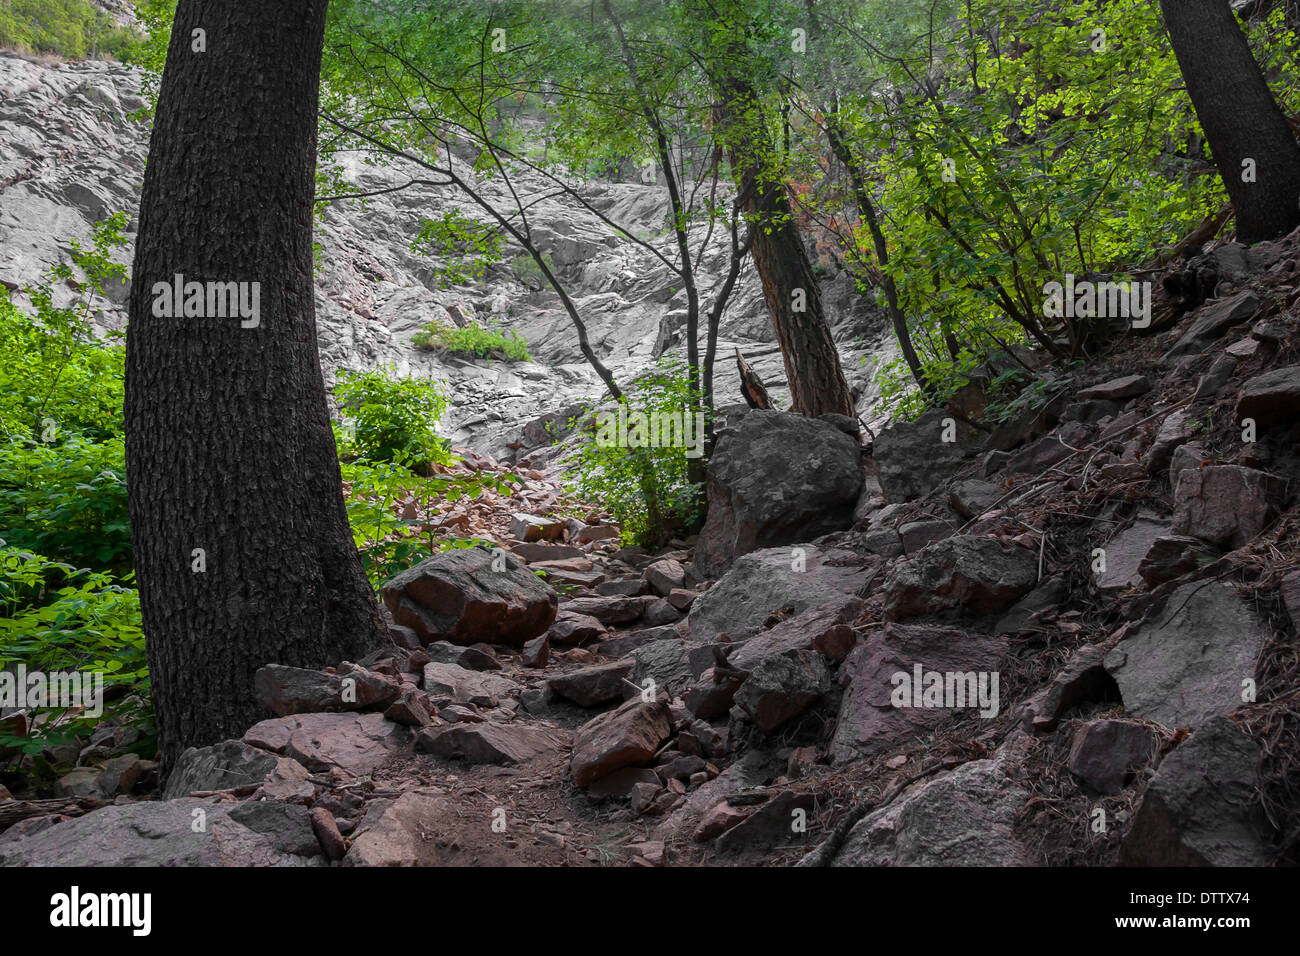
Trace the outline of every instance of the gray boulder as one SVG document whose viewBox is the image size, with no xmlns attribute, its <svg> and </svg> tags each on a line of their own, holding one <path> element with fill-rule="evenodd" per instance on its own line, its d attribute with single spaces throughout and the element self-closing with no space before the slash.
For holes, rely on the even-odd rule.
<svg viewBox="0 0 1300 956">
<path fill-rule="evenodd" d="M 1212 716 L 1241 705 L 1243 681 L 1255 678 L 1255 663 L 1269 632 L 1266 627 L 1236 594 L 1230 584 L 1191 582 L 1173 591 L 1161 609 L 1132 630 L 1105 656 L 1104 667 L 1117 683 L 1126 711 L 1170 728 L 1194 728 Z"/>
<path fill-rule="evenodd" d="M 695 570 L 706 577 L 717 577 L 738 557 L 756 550 L 808 540 L 829 532 L 850 528 L 857 499 L 863 487 L 860 445 L 832 422 L 772 410 L 755 410 L 742 417 L 734 428 L 722 432 L 708 467 L 708 517 L 695 552 Z"/>
<path fill-rule="evenodd" d="M 1122 842 L 1120 863 L 1132 866 L 1263 866 L 1273 861 L 1266 837 L 1270 829 L 1257 800 L 1259 746 L 1229 719 L 1220 715 L 1209 719 L 1161 763 Z"/>
</svg>

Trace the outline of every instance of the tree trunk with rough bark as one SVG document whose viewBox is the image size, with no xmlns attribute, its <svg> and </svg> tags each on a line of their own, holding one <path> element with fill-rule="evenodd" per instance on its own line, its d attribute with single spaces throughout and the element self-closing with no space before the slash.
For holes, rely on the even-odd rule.
<svg viewBox="0 0 1300 956">
<path fill-rule="evenodd" d="M 127 345 L 125 424 L 132 541 L 164 764 L 169 766 L 184 749 L 238 736 L 264 714 L 253 696 L 253 673 L 269 662 L 314 668 L 364 655 L 382 639 L 384 626 L 350 534 L 316 343 L 311 240 L 319 70 L 327 0 L 261 0 L 257 3 L 181 0 L 175 16 L 150 145 L 135 252 Z M 180 315 L 169 286 L 182 287 Z"/>
</svg>

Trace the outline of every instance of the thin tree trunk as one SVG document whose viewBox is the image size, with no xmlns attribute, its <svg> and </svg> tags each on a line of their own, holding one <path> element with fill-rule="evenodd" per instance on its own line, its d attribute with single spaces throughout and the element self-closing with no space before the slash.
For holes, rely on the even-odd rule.
<svg viewBox="0 0 1300 956">
<path fill-rule="evenodd" d="M 926 395 L 933 396 L 934 388 L 926 378 L 900 305 L 896 283 L 888 272 L 889 258 L 888 248 L 875 207 L 867 190 L 865 179 L 840 131 L 838 115 L 833 111 L 828 114 L 826 125 L 827 138 L 832 151 L 849 176 L 859 215 L 867 224 L 872 237 L 875 256 L 882 275 L 881 283 L 885 293 L 887 309 L 902 355 L 916 383 Z"/>
<path fill-rule="evenodd" d="M 177 8 L 156 112 L 141 202 L 130 299 L 125 402 L 126 445 L 132 537 L 163 761 L 168 767 L 184 749 L 238 736 L 264 714 L 253 696 L 253 672 L 268 662 L 317 667 L 362 656 L 382 639 L 383 624 L 349 532 L 316 343 L 311 240 L 319 69 L 327 0 L 263 0 L 255 4 L 181 0 Z M 249 301 L 257 289 L 258 312 L 218 318 L 207 301 L 190 317 L 166 317 L 156 286 L 180 275 L 185 283 L 245 282 Z M 206 52 L 192 50 L 194 30 L 204 30 Z"/>
<path fill-rule="evenodd" d="M 1160 7 L 1189 94 L 1223 182 L 1235 208 L 1238 239 L 1246 244 L 1280 237 L 1300 225 L 1300 146 L 1273 96 L 1227 0 L 1160 0 Z M 1253 181 L 1246 170 L 1253 161 Z"/>
</svg>

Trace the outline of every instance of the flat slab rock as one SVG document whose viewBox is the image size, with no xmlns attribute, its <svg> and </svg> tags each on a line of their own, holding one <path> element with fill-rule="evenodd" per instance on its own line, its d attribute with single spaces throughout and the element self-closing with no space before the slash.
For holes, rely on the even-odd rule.
<svg viewBox="0 0 1300 956">
<path fill-rule="evenodd" d="M 1105 669 L 1116 681 L 1126 710 L 1132 715 L 1151 720 L 1169 728 L 1194 728 L 1213 716 L 1240 706 L 1243 680 L 1255 678 L 1255 662 L 1269 633 L 1266 626 L 1235 593 L 1231 585 L 1214 582 L 1191 582 L 1175 590 L 1159 610 L 1129 632 L 1104 658 Z"/>
<path fill-rule="evenodd" d="M 468 763 L 502 765 L 523 763 L 541 755 L 562 750 L 569 742 L 568 735 L 558 730 L 523 724 L 508 724 L 489 721 L 476 723 L 458 723 L 449 727 L 422 731 L 416 739 L 416 750 L 450 759 L 464 760 Z"/>
<path fill-rule="evenodd" d="M 336 766 L 357 776 L 370 774 L 387 762 L 395 754 L 408 749 L 412 741 L 411 729 L 388 720 L 378 713 L 354 714 L 319 713 L 294 715 L 262 721 L 248 730 L 242 738 L 244 742 L 270 752 L 293 758 L 311 770 L 320 772 Z"/>
<path fill-rule="evenodd" d="M 300 782 L 307 779 L 309 772 L 295 759 L 270 753 L 239 740 L 228 740 L 207 747 L 189 748 L 182 753 L 168 777 L 162 796 L 166 799 L 185 797 L 196 791 L 220 790 L 259 784 L 268 781 Z"/>
<path fill-rule="evenodd" d="M 8 832 L 0 835 L 0 866 L 249 866 L 272 867 L 324 865 L 304 807 L 284 804 L 251 809 L 247 803 L 222 803 L 215 799 L 182 798 L 173 800 L 135 803 L 106 807 L 24 837 Z M 202 811 L 203 827 L 195 832 L 196 811 Z"/>
<path fill-rule="evenodd" d="M 376 800 L 370 804 L 355 833 L 352 845 L 342 860 L 342 865 L 363 867 L 436 866 L 443 862 L 437 840 L 448 835 L 431 825 L 436 821 L 456 816 L 454 806 L 444 794 L 412 789 L 394 800 Z"/>
<path fill-rule="evenodd" d="M 477 706 L 494 707 L 504 698 L 518 692 L 520 686 L 508 678 L 494 673 L 470 670 L 457 664 L 433 662 L 425 665 L 423 675 L 425 692 L 433 696 L 449 696 L 459 703 L 469 703 Z"/>
<path fill-rule="evenodd" d="M 801 545 L 796 548 L 773 548 L 752 552 L 737 559 L 729 571 L 710 588 L 697 597 L 686 620 L 687 637 L 693 643 L 709 643 L 725 632 L 733 640 L 743 640 L 761 631 L 767 618 L 775 611 L 787 609 L 794 615 L 852 596 L 867 579 L 867 570 L 860 559 L 850 553 L 825 550 L 809 545 Z"/>
</svg>

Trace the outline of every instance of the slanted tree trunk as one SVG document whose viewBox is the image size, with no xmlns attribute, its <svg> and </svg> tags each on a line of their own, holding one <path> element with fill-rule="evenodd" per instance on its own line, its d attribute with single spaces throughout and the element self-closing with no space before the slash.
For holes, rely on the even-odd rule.
<svg viewBox="0 0 1300 956">
<path fill-rule="evenodd" d="M 133 271 L 126 365 L 125 426 L 132 539 L 163 759 L 169 766 L 184 748 L 238 736 L 264 714 L 253 697 L 253 672 L 267 662 L 316 667 L 363 655 L 380 641 L 384 627 L 349 532 L 316 344 L 311 237 L 319 69 L 327 0 L 261 0 L 257 3 L 180 0 L 172 30 L 145 174 Z M 154 287 L 178 275 L 186 282 L 257 283 L 258 314 L 219 318 L 204 297 L 200 316 L 160 316 Z M 195 51 L 195 30 L 203 30 L 206 52 Z"/>
<path fill-rule="evenodd" d="M 715 128 L 727 150 L 742 211 L 750 221 L 751 253 L 780 347 L 793 401 L 791 410 L 813 417 L 827 413 L 856 416 L 855 407 L 824 312 L 819 287 L 794 219 L 793 211 L 785 185 L 763 163 L 774 155 L 775 147 L 759 113 L 757 93 L 746 79 L 734 75 L 715 81 L 719 102 L 715 110 Z"/>
<path fill-rule="evenodd" d="M 1225 186 L 1235 208 L 1238 239 L 1249 244 L 1278 237 L 1300 225 L 1300 146 L 1271 92 L 1227 0 L 1160 0 L 1160 7 L 1189 94 Z M 1246 161 L 1253 161 L 1253 180 L 1243 177 Z"/>
</svg>

